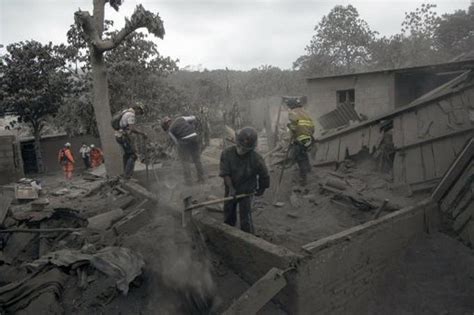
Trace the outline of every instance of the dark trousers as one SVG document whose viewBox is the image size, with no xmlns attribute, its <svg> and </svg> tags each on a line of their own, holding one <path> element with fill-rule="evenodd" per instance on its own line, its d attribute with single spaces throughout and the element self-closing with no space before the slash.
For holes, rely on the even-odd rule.
<svg viewBox="0 0 474 315">
<path fill-rule="evenodd" d="M 91 167 L 90 163 L 90 159 L 87 155 L 86 157 L 82 157 L 84 164 L 85 168 L 88 169 Z"/>
<path fill-rule="evenodd" d="M 190 167 L 188 161 L 191 159 L 195 166 L 199 182 L 204 180 L 204 173 L 202 164 L 200 156 L 201 154 L 200 145 L 200 141 L 197 136 L 189 139 L 180 140 L 178 144 L 178 154 L 183 167 L 183 173 L 185 180 L 187 184 L 191 184 L 191 172 Z"/>
<path fill-rule="evenodd" d="M 137 159 L 137 155 L 131 141 L 130 137 L 126 135 L 122 135 L 121 137 L 116 137 L 116 139 L 119 144 L 122 148 L 123 152 L 123 157 L 124 177 L 128 179 L 132 177 L 134 170 L 135 162 Z"/>
<path fill-rule="evenodd" d="M 306 184 L 307 174 L 311 172 L 311 166 L 309 161 L 308 148 L 301 143 L 299 142 L 293 142 L 290 149 L 291 151 L 291 155 L 292 157 L 296 162 L 298 164 L 300 177 L 303 184 Z"/>
<path fill-rule="evenodd" d="M 253 234 L 254 230 L 251 212 L 252 197 L 246 197 L 241 199 L 233 201 L 228 201 L 224 203 L 224 223 L 232 226 L 236 226 L 237 216 L 237 206 L 239 206 L 239 210 L 240 226 L 241 230 Z M 228 194 L 226 191 L 226 198 Z"/>
</svg>

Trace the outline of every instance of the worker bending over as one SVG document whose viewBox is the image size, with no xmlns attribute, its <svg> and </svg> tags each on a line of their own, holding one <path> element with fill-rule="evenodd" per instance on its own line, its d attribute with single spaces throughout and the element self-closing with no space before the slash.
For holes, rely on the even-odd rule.
<svg viewBox="0 0 474 315">
<path fill-rule="evenodd" d="M 199 136 L 196 130 L 196 125 L 197 121 L 195 116 L 183 116 L 173 119 L 165 116 L 162 121 L 162 129 L 166 132 L 177 147 L 179 159 L 182 163 L 185 182 L 188 185 L 192 185 L 191 178 L 191 171 L 187 162 L 191 159 L 196 167 L 197 175 L 197 179 L 199 183 L 204 182 L 204 173 L 200 155 L 201 155 L 201 146 Z"/>
<path fill-rule="evenodd" d="M 67 142 L 62 149 L 60 149 L 58 156 L 58 161 L 62 167 L 65 177 L 66 180 L 72 180 L 72 176 L 73 174 L 75 161 L 73 155 L 71 148 L 71 143 Z"/>
<path fill-rule="evenodd" d="M 255 129 L 251 127 L 245 127 L 237 132 L 236 139 L 236 145 L 229 147 L 222 152 L 220 160 L 220 176 L 223 177 L 225 188 L 225 197 L 253 193 L 257 196 L 261 196 L 269 186 L 270 180 L 267 168 L 263 159 L 255 150 L 257 143 L 257 133 Z M 252 196 L 225 202 L 224 207 L 224 223 L 235 227 L 237 216 L 237 205 L 239 205 L 239 213 L 241 230 L 253 234 L 254 230 L 251 213 L 252 200 Z"/>
<path fill-rule="evenodd" d="M 307 176 L 311 171 L 311 166 L 309 160 L 308 151 L 313 143 L 313 135 L 315 127 L 312 119 L 303 107 L 303 103 L 300 98 L 296 97 L 283 99 L 289 109 L 288 114 L 289 121 L 288 125 L 291 135 L 289 151 L 289 156 L 299 165 L 300 184 L 304 187 L 307 183 Z"/>
<path fill-rule="evenodd" d="M 112 126 L 116 131 L 116 135 L 115 133 L 116 140 L 122 148 L 123 154 L 123 158 L 124 178 L 129 180 L 132 176 L 134 171 L 135 162 L 138 158 L 136 145 L 137 141 L 136 136 L 140 135 L 146 138 L 147 137 L 146 133 L 140 130 L 136 126 L 136 115 L 144 115 L 144 105 L 138 101 L 134 106 L 119 113 L 115 114 L 112 120 Z"/>
</svg>

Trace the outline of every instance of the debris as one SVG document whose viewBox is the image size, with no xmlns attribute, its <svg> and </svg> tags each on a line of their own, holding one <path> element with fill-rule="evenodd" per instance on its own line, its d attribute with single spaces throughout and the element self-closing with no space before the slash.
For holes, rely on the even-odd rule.
<svg viewBox="0 0 474 315">
<path fill-rule="evenodd" d="M 139 198 L 145 198 L 150 200 L 154 202 L 158 202 L 158 200 L 155 196 L 155 195 L 148 191 L 147 189 L 140 185 L 131 181 L 127 181 L 123 183 L 123 187 L 131 193 Z"/>
<path fill-rule="evenodd" d="M 298 208 L 301 207 L 302 203 L 299 196 L 297 195 L 293 192 L 290 196 L 290 203 L 294 208 Z"/>
<path fill-rule="evenodd" d="M 391 190 L 395 193 L 401 196 L 407 197 L 411 197 L 413 194 L 413 192 L 409 184 L 401 183 L 397 184 L 394 184 L 390 186 L 390 190 Z"/>
<path fill-rule="evenodd" d="M 340 190 L 345 190 L 348 188 L 346 183 L 342 180 L 337 178 L 332 177 L 328 177 L 326 181 L 325 185 L 331 187 L 336 188 Z"/>
<path fill-rule="evenodd" d="M 454 231 L 458 232 L 459 231 L 464 227 L 474 214 L 474 208 L 472 208 L 467 210 L 466 210 L 458 216 L 454 222 L 453 227 Z"/>
<path fill-rule="evenodd" d="M 50 203 L 48 198 L 40 198 L 32 202 L 31 203 L 31 210 L 38 211 L 42 210 Z"/>
<path fill-rule="evenodd" d="M 375 205 L 364 198 L 360 196 L 355 193 L 348 191 L 341 191 L 337 189 L 330 187 L 326 185 L 320 185 L 321 189 L 335 194 L 332 198 L 335 200 L 346 202 L 351 204 L 360 210 L 365 211 L 375 209 L 376 207 Z"/>
<path fill-rule="evenodd" d="M 0 288 L 0 304 L 7 313 L 13 314 L 28 307 L 29 311 L 24 313 L 32 314 L 51 314 L 54 309 L 54 314 L 63 313 L 59 304 L 58 299 L 62 294 L 67 277 L 68 276 L 58 269 L 54 268 L 46 272 L 39 271 L 19 281 L 11 283 Z M 39 302 L 31 305 L 35 301 Z"/>
<path fill-rule="evenodd" d="M 5 195 L 0 195 L 0 225 L 3 225 L 5 219 L 9 209 L 11 203 L 13 199 L 12 197 Z"/>
<path fill-rule="evenodd" d="M 106 174 L 105 164 L 101 164 L 101 165 L 97 167 L 92 170 L 85 173 L 86 176 L 89 180 L 95 177 L 96 178 L 104 178 Z"/>
<path fill-rule="evenodd" d="M 16 184 L 15 187 L 15 198 L 18 200 L 28 200 L 37 199 L 38 197 L 38 191 L 30 185 L 20 184 Z"/>
<path fill-rule="evenodd" d="M 284 288 L 287 284 L 283 271 L 277 268 L 272 268 L 261 278 L 256 282 L 233 303 L 223 314 L 226 315 L 238 315 L 257 314 L 259 310 L 275 296 L 279 292 Z"/>
<path fill-rule="evenodd" d="M 116 221 L 124 216 L 124 213 L 122 209 L 119 208 L 114 210 L 103 213 L 92 217 L 88 219 L 88 228 L 95 229 L 104 230 L 108 228 Z"/>
<path fill-rule="evenodd" d="M 127 195 L 122 196 L 117 199 L 110 204 L 110 209 L 119 209 L 117 208 L 125 209 L 129 207 L 130 205 L 134 203 L 136 199 L 132 196 L 127 193 Z"/>
<path fill-rule="evenodd" d="M 20 221 L 37 222 L 51 217 L 52 216 L 54 212 L 51 210 L 44 210 L 42 211 L 15 211 L 12 215 L 12 216 L 15 220 Z"/>
<path fill-rule="evenodd" d="M 14 233 L 16 234 L 11 235 L 4 249 L 4 256 L 7 260 L 14 261 L 19 257 L 22 252 L 26 252 L 28 246 L 37 236 L 33 234 L 18 233 Z M 2 233 L 9 230 L 0 230 L 0 233 Z"/>
<path fill-rule="evenodd" d="M 291 218 L 294 218 L 295 219 L 299 217 L 297 214 L 298 213 L 293 212 L 289 212 L 288 214 L 287 212 L 287 216 Z"/>
<path fill-rule="evenodd" d="M 380 215 L 382 211 L 384 211 L 389 201 L 388 199 L 385 199 L 382 204 L 376 211 L 373 217 L 374 220 L 378 218 Z"/>
<path fill-rule="evenodd" d="M 135 210 L 128 214 L 113 225 L 112 229 L 114 230 L 116 234 L 126 234 L 130 235 L 141 229 L 142 227 L 147 225 L 150 221 L 150 215 L 148 210 L 141 208 L 136 210 Z"/>
<path fill-rule="evenodd" d="M 283 202 L 276 202 L 273 204 L 274 206 L 279 208 L 284 206 L 286 204 Z"/>
<path fill-rule="evenodd" d="M 128 248 L 118 247 L 106 247 L 93 254 L 86 254 L 78 250 L 65 249 L 52 252 L 34 261 L 28 265 L 35 268 L 40 268 L 46 265 L 51 264 L 61 267 L 72 267 L 79 262 L 88 262 L 92 266 L 115 280 L 116 286 L 125 296 L 128 293 L 129 285 L 136 277 L 140 275 L 145 264 L 143 259 L 140 254 L 134 252 Z"/>
<path fill-rule="evenodd" d="M 67 188 L 62 188 L 52 193 L 53 196 L 61 196 L 69 193 L 71 191 Z"/>
<path fill-rule="evenodd" d="M 80 228 L 49 228 L 39 229 L 31 228 L 33 229 L 25 228 L 16 228 L 14 229 L 10 229 L 0 230 L 0 234 L 3 233 L 45 233 L 66 232 L 78 232 L 84 230 Z"/>
</svg>

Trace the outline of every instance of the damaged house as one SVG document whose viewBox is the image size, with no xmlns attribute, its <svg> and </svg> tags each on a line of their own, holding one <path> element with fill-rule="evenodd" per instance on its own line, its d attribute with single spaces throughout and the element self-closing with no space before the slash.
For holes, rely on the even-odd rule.
<svg viewBox="0 0 474 315">
<path fill-rule="evenodd" d="M 455 62 L 425 66 L 324 77 L 308 78 L 308 106 L 312 112 L 317 113 L 319 123 L 323 128 L 322 135 L 316 139 L 318 147 L 315 159 L 316 165 L 337 163 L 365 152 L 377 160 L 379 170 L 393 173 L 394 182 L 409 184 L 413 190 L 432 188 L 441 178 L 469 138 L 473 137 L 474 115 L 474 59 Z"/>
</svg>

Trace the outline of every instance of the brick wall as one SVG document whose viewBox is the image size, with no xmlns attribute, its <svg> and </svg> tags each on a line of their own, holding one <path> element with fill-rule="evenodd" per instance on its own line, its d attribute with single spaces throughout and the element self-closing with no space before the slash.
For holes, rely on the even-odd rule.
<svg viewBox="0 0 474 315">
<path fill-rule="evenodd" d="M 0 135 L 0 184 L 6 184 L 17 180 L 23 176 L 23 168 L 20 156 L 19 145 L 14 135 Z"/>
<path fill-rule="evenodd" d="M 319 117 L 335 109 L 337 104 L 336 92 L 339 90 L 355 89 L 355 108 L 358 113 L 363 114 L 370 118 L 386 113 L 394 108 L 394 75 L 390 73 L 373 73 L 358 75 L 316 79 L 307 81 L 308 106 L 309 111 L 315 114 L 315 117 Z"/>
</svg>

